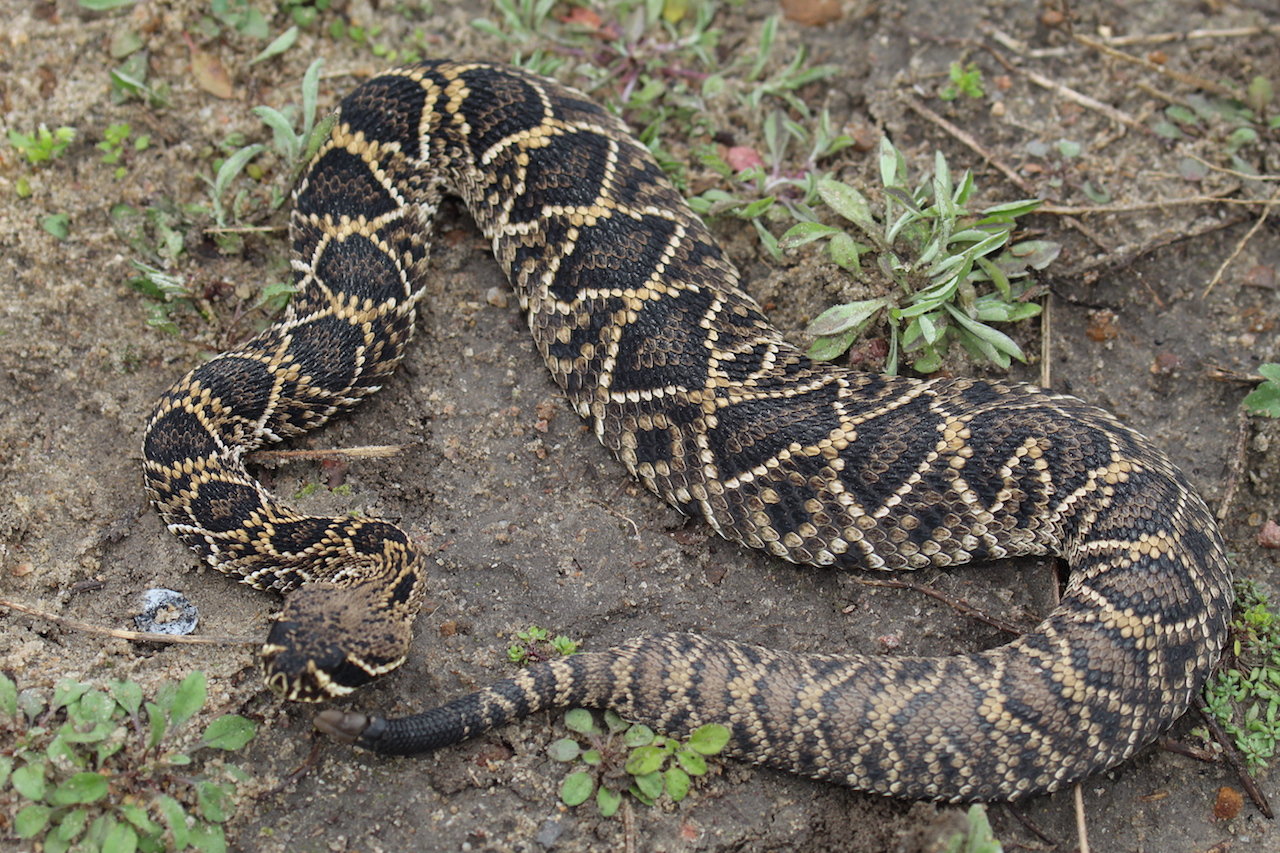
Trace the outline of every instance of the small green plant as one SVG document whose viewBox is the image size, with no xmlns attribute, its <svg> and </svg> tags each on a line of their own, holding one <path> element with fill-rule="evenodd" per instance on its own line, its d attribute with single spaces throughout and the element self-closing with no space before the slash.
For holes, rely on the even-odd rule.
<svg viewBox="0 0 1280 853">
<path fill-rule="evenodd" d="M 76 128 L 68 126 L 61 126 L 51 131 L 43 122 L 33 133 L 27 134 L 11 129 L 7 132 L 9 141 L 27 161 L 31 165 L 37 165 L 51 161 L 62 155 L 74 139 L 76 134 Z"/>
<path fill-rule="evenodd" d="M 1032 269 L 1043 269 L 1059 254 L 1060 245 L 1042 240 L 1010 244 L 1017 218 L 1036 210 L 1040 200 L 1023 200 L 996 205 L 971 215 L 965 207 L 975 188 L 970 171 L 954 182 L 946 160 L 939 151 L 932 175 L 925 175 L 914 190 L 909 187 L 904 156 L 886 139 L 882 139 L 879 159 L 883 198 L 881 213 L 875 214 L 870 200 L 855 188 L 826 177 L 818 181 L 818 193 L 827 206 L 855 227 L 859 239 L 837 226 L 805 221 L 788 230 L 779 244 L 786 249 L 825 239 L 833 263 L 857 277 L 872 280 L 876 271 L 893 286 L 890 295 L 835 306 L 814 319 L 807 332 L 817 337 L 808 354 L 818 361 L 838 357 L 879 316 L 888 322 L 890 337 L 887 371 L 897 373 L 901 353 L 909 355 L 913 369 L 926 374 L 938 370 L 952 341 L 958 342 L 972 355 L 1007 369 L 1011 359 L 1026 360 L 1015 341 L 988 324 L 995 322 L 1014 322 L 1038 315 L 1041 306 L 1028 300 L 1035 292 L 1026 281 Z M 876 257 L 873 271 L 864 270 L 861 259 L 868 254 Z"/>
<path fill-rule="evenodd" d="M 1225 657 L 1227 661 L 1205 688 L 1204 694 L 1208 710 L 1233 740 L 1253 772 L 1266 767 L 1275 754 L 1280 737 L 1280 614 L 1269 607 L 1267 598 L 1251 580 L 1237 581 L 1235 606 L 1238 614 L 1231 626 L 1231 639 Z M 1197 730 L 1199 735 L 1208 739 L 1204 732 Z"/>
<path fill-rule="evenodd" d="M 104 152 L 100 162 L 109 165 L 116 165 L 114 175 L 117 180 L 122 179 L 127 172 L 123 165 L 118 165 L 125 149 L 125 145 L 132 131 L 131 125 L 127 123 L 115 123 L 108 126 L 104 132 L 104 137 L 95 147 Z M 143 134 L 135 138 L 132 147 L 134 151 L 142 152 L 150 146 L 150 135 Z"/>
<path fill-rule="evenodd" d="M 1246 86 L 1244 102 L 1232 99 L 1194 94 L 1186 96 L 1183 102 L 1167 106 L 1152 127 L 1153 131 L 1164 138 L 1177 141 L 1193 138 L 1207 138 L 1218 148 L 1233 170 L 1248 175 L 1259 175 L 1257 164 L 1247 158 L 1253 145 L 1268 136 L 1274 140 L 1274 132 L 1280 128 L 1280 115 L 1269 114 L 1274 98 L 1274 87 L 1268 78 L 1257 76 Z M 1189 181 L 1199 181 L 1205 176 L 1203 163 L 1190 158 L 1184 158 L 1179 167 L 1180 174 Z"/>
<path fill-rule="evenodd" d="M 980 804 L 973 804 L 967 812 L 968 826 L 967 830 L 956 834 L 950 841 L 945 849 L 945 853 L 1002 853 L 1002 845 L 993 835 L 985 808 Z"/>
<path fill-rule="evenodd" d="M 519 666 L 571 655 L 578 651 L 580 643 L 562 635 L 552 635 L 548 630 L 532 624 L 528 629 L 517 632 L 518 642 L 508 647 L 508 661 Z"/>
<path fill-rule="evenodd" d="M 11 831 L 21 839 L 36 839 L 45 853 L 64 853 L 69 850 L 114 853 L 196 850 L 206 853 L 223 853 L 227 846 L 222 825 L 235 811 L 236 784 L 251 778 L 237 767 L 213 760 L 201 766 L 191 755 L 203 749 L 237 751 L 255 735 L 256 724 L 238 715 L 222 715 L 208 723 L 198 735 L 186 725 L 203 710 L 207 696 L 205 674 L 196 671 L 181 682 L 163 684 L 152 701 L 144 701 L 142 689 L 133 682 L 117 681 L 104 688 L 68 680 L 61 681 L 47 700 L 34 690 L 17 691 L 15 683 L 0 673 L 0 731 L 5 745 L 0 748 L 0 809 L 7 817 Z"/>
<path fill-rule="evenodd" d="M 1264 380 L 1249 394 L 1243 399 L 1243 406 L 1250 414 L 1267 416 L 1274 418 L 1280 418 L 1280 364 L 1274 363 L 1266 363 L 1259 366 L 1258 370 Z"/>
<path fill-rule="evenodd" d="M 267 106 L 254 107 L 253 112 L 272 130 L 272 145 L 258 143 L 236 147 L 232 145 L 230 154 L 216 163 L 216 173 L 210 183 L 211 212 L 216 226 L 211 232 L 221 252 L 233 254 L 243 250 L 243 239 L 239 233 L 227 230 L 241 221 L 242 213 L 254 207 L 247 189 L 232 190 L 241 174 L 246 173 L 257 182 L 265 178 L 265 172 L 251 161 L 264 152 L 271 150 L 285 166 L 280 179 L 269 186 L 271 210 L 277 209 L 284 203 L 297 175 L 328 136 L 333 124 L 333 115 L 317 123 L 316 117 L 319 81 L 323 58 L 314 60 L 304 75 L 302 83 L 301 128 L 296 131 L 287 112 Z M 226 197 L 230 192 L 232 196 L 229 203 Z"/>
<path fill-rule="evenodd" d="M 954 101 L 962 95 L 975 99 L 981 99 L 986 95 L 982 80 L 982 74 L 976 64 L 971 62 L 963 66 L 956 60 L 949 66 L 949 76 L 950 82 L 939 91 L 939 97 L 945 101 Z"/>
<path fill-rule="evenodd" d="M 612 711 L 603 712 L 603 728 L 589 710 L 573 708 L 565 716 L 566 727 L 584 737 L 587 742 L 585 747 L 576 738 L 566 737 L 552 743 L 547 752 L 556 761 L 571 763 L 581 760 L 589 769 L 575 771 L 566 777 L 561 787 L 561 799 L 568 806 L 580 805 L 595 795 L 597 808 L 602 816 L 608 817 L 617 812 L 625 792 L 646 805 L 652 805 L 665 793 L 674 803 L 683 800 L 692 786 L 692 778 L 704 775 L 708 769 L 706 757 L 719 754 L 728 744 L 730 733 L 723 725 L 709 724 L 697 728 L 683 741 L 656 735 L 648 726 L 628 723 Z"/>
<path fill-rule="evenodd" d="M 721 175 L 729 189 L 712 188 L 689 200 L 690 206 L 700 215 L 708 217 L 728 215 L 751 221 L 766 251 L 778 262 L 784 258 L 778 242 L 766 225 L 765 221 L 787 216 L 803 221 L 814 220 L 812 206 L 819 198 L 818 186 L 824 175 L 818 163 L 853 143 L 849 136 L 835 132 L 825 109 L 817 118 L 811 130 L 777 110 L 766 117 L 763 126 L 767 157 L 760 157 L 758 163 L 737 171 L 714 150 L 707 150 L 702 157 L 702 163 Z M 786 165 L 792 162 L 788 149 L 795 142 L 808 153 L 800 167 L 788 170 Z"/>
</svg>

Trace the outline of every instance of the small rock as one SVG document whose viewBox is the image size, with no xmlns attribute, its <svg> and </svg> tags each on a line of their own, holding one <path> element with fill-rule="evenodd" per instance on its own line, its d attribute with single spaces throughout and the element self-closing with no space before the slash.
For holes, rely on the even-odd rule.
<svg viewBox="0 0 1280 853">
<path fill-rule="evenodd" d="M 1274 521 L 1268 520 L 1263 526 L 1257 535 L 1257 540 L 1259 545 L 1264 548 L 1271 549 L 1280 548 L 1280 526 Z"/>
<path fill-rule="evenodd" d="M 558 821 L 549 819 L 543 824 L 536 837 L 537 842 L 547 849 L 552 849 L 565 829 Z"/>
</svg>

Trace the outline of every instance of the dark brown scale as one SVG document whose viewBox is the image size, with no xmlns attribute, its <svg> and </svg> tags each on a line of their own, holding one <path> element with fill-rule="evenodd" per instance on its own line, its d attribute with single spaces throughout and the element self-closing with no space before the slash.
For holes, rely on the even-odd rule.
<svg viewBox="0 0 1280 853">
<path fill-rule="evenodd" d="M 320 424 L 370 391 L 393 369 L 409 339 L 425 265 L 428 222 L 439 192 L 461 195 L 509 274 L 552 375 L 598 436 L 647 487 L 729 537 L 797 562 L 881 569 L 955 565 L 975 559 L 1053 553 L 1073 567 L 1062 602 L 1035 631 L 1000 649 L 945 659 L 796 655 L 698 636 L 662 635 L 546 664 L 425 714 L 389 721 L 329 710 L 316 719 L 320 727 L 379 752 L 408 753 L 446 746 L 537 710 L 565 705 L 606 707 L 676 734 L 713 721 L 732 729 L 731 752 L 746 760 L 894 796 L 956 800 L 1008 799 L 1053 789 L 1120 762 L 1169 726 L 1204 683 L 1225 637 L 1230 577 L 1216 523 L 1183 478 L 1149 442 L 1096 408 L 1040 389 L 969 380 L 934 381 L 868 376 L 810 362 L 768 324 L 703 226 L 620 122 L 553 82 L 498 66 L 433 62 L 388 73 L 361 86 L 343 102 L 332 139 L 316 157 L 298 192 L 292 227 L 300 295 L 282 322 L 238 350 L 198 368 L 158 404 L 146 441 L 148 487 L 168 525 L 215 566 L 258 586 L 296 590 L 264 649 L 269 682 L 295 699 L 340 695 L 401 662 L 422 591 L 422 561 L 403 532 L 382 521 L 301 518 L 274 501 L 242 470 L 242 452 Z"/>
</svg>

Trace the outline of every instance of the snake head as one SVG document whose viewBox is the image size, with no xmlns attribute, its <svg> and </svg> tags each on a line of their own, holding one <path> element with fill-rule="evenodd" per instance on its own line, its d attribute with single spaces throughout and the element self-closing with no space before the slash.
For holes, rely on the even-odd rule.
<svg viewBox="0 0 1280 853">
<path fill-rule="evenodd" d="M 289 596 L 280 615 L 274 623 L 261 653 L 267 686 L 287 700 L 316 702 L 340 697 L 403 664 L 410 646 L 412 615 L 403 614 L 385 596 L 386 584 L 363 583 L 347 586 L 325 583 L 305 584 Z"/>
</svg>

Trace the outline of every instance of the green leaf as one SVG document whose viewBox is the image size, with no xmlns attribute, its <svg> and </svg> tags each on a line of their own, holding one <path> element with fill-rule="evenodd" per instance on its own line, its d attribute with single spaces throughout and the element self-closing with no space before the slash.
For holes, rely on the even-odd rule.
<svg viewBox="0 0 1280 853">
<path fill-rule="evenodd" d="M 220 717 L 210 723 L 203 734 L 202 745 L 223 750 L 238 750 L 247 744 L 256 735 L 256 725 L 251 721 L 239 715 L 228 714 Z"/>
<path fill-rule="evenodd" d="M 838 228 L 817 222 L 802 222 L 788 229 L 779 240 L 779 247 L 786 249 L 796 248 L 826 237 L 844 233 Z"/>
<path fill-rule="evenodd" d="M 672 767 L 663 772 L 666 791 L 673 802 L 679 802 L 685 798 L 691 788 L 691 780 L 689 775 L 683 770 L 677 767 Z"/>
<path fill-rule="evenodd" d="M 580 771 L 569 775 L 564 780 L 561 786 L 560 795 L 561 800 L 568 806 L 577 806 L 584 802 L 590 797 L 595 786 L 595 780 L 589 772 Z"/>
<path fill-rule="evenodd" d="M 603 715 L 606 727 L 609 733 L 616 734 L 627 730 L 632 725 L 613 710 L 606 710 Z"/>
<path fill-rule="evenodd" d="M 237 150 L 224 161 L 215 177 L 212 195 L 215 221 L 218 226 L 223 227 L 228 224 L 226 213 L 223 203 L 223 197 L 231 183 L 252 159 L 265 149 L 265 145 L 259 143 L 247 146 Z"/>
<path fill-rule="evenodd" d="M 1268 363 L 1260 366 L 1258 371 L 1267 379 L 1243 399 L 1243 406 L 1248 412 L 1255 415 L 1262 415 L 1274 418 L 1280 418 L 1280 364 Z"/>
<path fill-rule="evenodd" d="M 884 247 L 884 239 L 881 234 L 882 226 L 872 217 L 869 200 L 855 188 L 825 176 L 818 184 L 819 195 L 832 210 L 861 229 L 869 238 L 879 246 Z"/>
<path fill-rule="evenodd" d="M 222 827 L 201 822 L 197 822 L 190 830 L 189 845 L 202 853 L 227 853 L 225 834 Z"/>
<path fill-rule="evenodd" d="M 50 796 L 50 801 L 57 806 L 93 803 L 107 796 L 109 788 L 107 779 L 99 773 L 93 772 L 82 772 L 74 775 L 59 785 Z"/>
<path fill-rule="evenodd" d="M 20 838 L 32 838 L 44 830 L 54 809 L 42 804 L 31 804 L 20 810 L 14 820 L 14 832 Z"/>
<path fill-rule="evenodd" d="M 586 734 L 600 734 L 593 716 L 588 709 L 577 708 L 568 711 L 565 715 L 565 726 L 571 730 Z"/>
<path fill-rule="evenodd" d="M 302 140 L 295 132 L 288 118 L 274 108 L 267 106 L 257 106 L 250 110 L 269 126 L 273 133 L 273 145 L 286 162 L 292 162 L 299 156 Z"/>
<path fill-rule="evenodd" d="M 17 722 L 17 690 L 15 682 L 6 675 L 0 671 L 0 713 L 12 720 Z"/>
<path fill-rule="evenodd" d="M 133 5 L 138 0 L 79 0 L 79 5 L 86 10 L 95 11 L 107 11 L 129 5 Z"/>
<path fill-rule="evenodd" d="M 654 743 L 655 738 L 655 734 L 649 727 L 642 724 L 635 724 L 630 727 L 623 736 L 623 741 L 626 746 L 630 748 L 647 746 Z"/>
<path fill-rule="evenodd" d="M 207 679 L 204 671 L 196 670 L 184 679 L 180 685 L 174 697 L 174 701 L 169 713 L 171 728 L 178 729 L 183 725 L 203 707 L 207 698 Z"/>
<path fill-rule="evenodd" d="M 675 754 L 676 761 L 682 769 L 692 776 L 699 776 L 703 775 L 709 770 L 705 757 L 700 753 L 691 749 L 680 749 Z"/>
<path fill-rule="evenodd" d="M 54 834 L 63 841 L 70 842 L 75 840 L 85 828 L 89 811 L 82 808 L 72 810 L 65 814 L 59 822 Z"/>
<path fill-rule="evenodd" d="M 1051 241 L 1037 240 L 1019 242 L 1009 247 L 1008 251 L 1011 256 L 1027 266 L 1039 270 L 1043 270 L 1058 257 L 1062 250 L 1062 244 Z"/>
<path fill-rule="evenodd" d="M 661 772 L 656 771 L 645 774 L 634 776 L 634 788 L 638 790 L 648 804 L 652 804 L 662 793 L 665 782 L 664 776 Z"/>
<path fill-rule="evenodd" d="M 64 241 L 69 237 L 70 229 L 70 222 L 69 215 L 65 213 L 49 214 L 40 220 L 42 229 L 60 241 Z"/>
<path fill-rule="evenodd" d="M 626 761 L 625 768 L 626 772 L 637 777 L 643 776 L 657 772 L 665 762 L 668 756 L 667 751 L 659 747 L 651 746 L 644 746 L 633 750 Z"/>
<path fill-rule="evenodd" d="M 147 749 L 154 749 L 162 740 L 167 729 L 166 717 L 162 709 L 157 703 L 148 701 L 145 705 L 148 718 L 148 728 Z"/>
<path fill-rule="evenodd" d="M 271 57 L 281 54 L 293 46 L 297 39 L 299 30 L 296 25 L 290 27 L 265 47 L 249 64 L 254 65 Z"/>
<path fill-rule="evenodd" d="M 712 723 L 701 726 L 691 733 L 688 740 L 688 747 L 704 755 L 717 755 L 728 745 L 730 738 L 730 730 L 724 726 Z"/>
<path fill-rule="evenodd" d="M 805 331 L 807 335 L 828 336 L 852 330 L 859 331 L 882 309 L 889 304 L 889 298 L 882 297 L 874 299 L 855 301 L 834 306 L 824 311 L 808 325 Z"/>
<path fill-rule="evenodd" d="M 145 809 L 135 804 L 126 803 L 117 806 L 117 810 L 122 814 L 129 823 L 146 836 L 154 837 L 159 835 L 163 829 L 150 818 Z"/>
<path fill-rule="evenodd" d="M 758 217 L 768 210 L 775 202 L 775 197 L 771 196 L 752 202 L 736 212 L 738 216 L 744 219 L 750 219 Z"/>
<path fill-rule="evenodd" d="M 833 262 L 846 271 L 855 272 L 860 268 L 860 254 L 870 251 L 871 247 L 857 242 L 848 233 L 840 232 L 833 236 L 829 244 L 829 252 Z"/>
<path fill-rule="evenodd" d="M 622 800 L 621 794 L 610 789 L 606 786 L 601 785 L 596 796 L 597 809 L 602 817 L 611 817 L 617 812 Z"/>
<path fill-rule="evenodd" d="M 182 805 L 169 795 L 161 794 L 154 801 L 174 839 L 174 848 L 178 850 L 184 850 L 188 845 L 189 832 L 186 820 L 186 814 Z"/>
<path fill-rule="evenodd" d="M 13 756 L 0 754 L 0 790 L 4 789 L 5 785 L 9 778 L 13 764 Z"/>
<path fill-rule="evenodd" d="M 196 784 L 197 803 L 201 816 L 214 823 L 223 823 L 229 818 L 233 811 L 232 793 L 227 786 L 205 779 Z"/>
<path fill-rule="evenodd" d="M 850 330 L 833 336 L 821 336 L 816 339 L 806 352 L 807 357 L 814 361 L 829 361 L 838 357 L 849 349 L 857 336 L 857 331 Z"/>
<path fill-rule="evenodd" d="M 547 749 L 549 757 L 556 761 L 563 762 L 572 762 L 581 756 L 583 751 L 580 745 L 574 740 L 570 738 L 561 738 L 552 743 Z"/>
<path fill-rule="evenodd" d="M 117 823 L 108 833 L 101 846 L 102 853 L 136 853 L 138 840 L 136 832 L 128 823 Z"/>
<path fill-rule="evenodd" d="M 110 689 L 112 695 L 119 704 L 131 715 L 137 713 L 141 706 L 142 700 L 142 691 L 139 685 L 131 681 L 118 681 L 113 683 Z"/>
<path fill-rule="evenodd" d="M 44 764 L 40 762 L 31 762 L 12 772 L 11 781 L 13 787 L 20 795 L 33 802 L 39 802 L 43 800 L 45 795 Z"/>
</svg>

